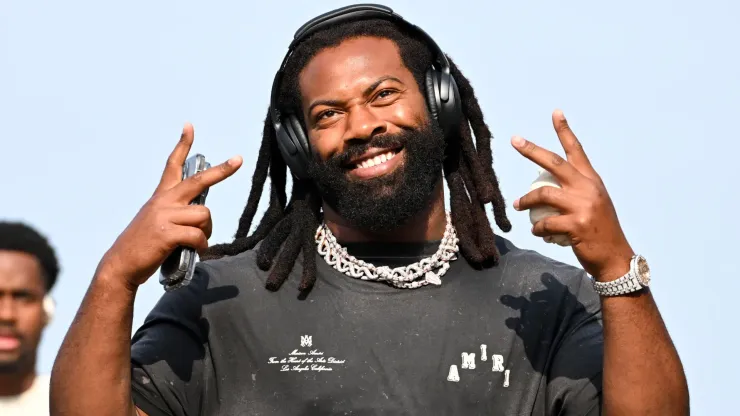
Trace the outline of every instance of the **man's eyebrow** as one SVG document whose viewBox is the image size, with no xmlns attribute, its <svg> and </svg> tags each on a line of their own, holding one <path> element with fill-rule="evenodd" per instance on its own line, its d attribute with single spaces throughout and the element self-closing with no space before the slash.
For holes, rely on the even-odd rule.
<svg viewBox="0 0 740 416">
<path fill-rule="evenodd" d="M 316 100 L 318 101 L 314 101 L 309 107 L 308 110 L 309 114 L 313 109 L 314 108 L 318 106 L 323 105 L 330 107 L 337 107 L 341 106 L 345 102 L 341 100 Z"/>
<path fill-rule="evenodd" d="M 379 78 L 364 90 L 364 95 L 366 96 L 371 94 L 378 86 L 384 82 L 389 80 L 404 84 L 399 78 L 388 75 Z M 317 100 L 311 103 L 308 109 L 309 114 L 316 106 L 324 105 L 330 107 L 336 107 L 341 106 L 344 102 L 340 100 L 332 100 Z"/>
<path fill-rule="evenodd" d="M 371 94 L 379 85 L 388 80 L 390 80 L 403 84 L 401 80 L 396 77 L 388 75 L 381 77 L 374 82 L 367 88 L 365 89 L 364 94 L 366 96 Z"/>
</svg>

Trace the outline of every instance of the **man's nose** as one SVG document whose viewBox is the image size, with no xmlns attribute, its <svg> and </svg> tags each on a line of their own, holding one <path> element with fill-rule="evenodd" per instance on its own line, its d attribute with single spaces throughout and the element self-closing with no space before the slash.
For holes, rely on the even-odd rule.
<svg viewBox="0 0 740 416">
<path fill-rule="evenodd" d="M 367 141 L 376 135 L 385 133 L 387 129 L 385 121 L 379 118 L 371 109 L 364 105 L 357 105 L 350 110 L 348 115 L 347 128 L 344 137 L 344 141 Z"/>
<path fill-rule="evenodd" d="M 4 296 L 0 295 L 0 323 L 6 324 L 15 322 L 16 318 L 16 307 L 14 302 L 11 296 Z"/>
</svg>

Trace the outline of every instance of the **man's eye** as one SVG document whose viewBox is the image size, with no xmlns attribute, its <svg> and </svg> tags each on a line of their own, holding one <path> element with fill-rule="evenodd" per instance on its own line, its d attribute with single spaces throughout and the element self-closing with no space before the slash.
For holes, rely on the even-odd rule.
<svg viewBox="0 0 740 416">
<path fill-rule="evenodd" d="M 13 294 L 15 299 L 27 302 L 32 301 L 36 298 L 33 294 L 33 293 L 27 292 L 18 292 Z"/>
<path fill-rule="evenodd" d="M 318 118 L 320 120 L 331 117 L 336 114 L 335 113 L 333 110 L 329 110 L 320 114 Z"/>
<path fill-rule="evenodd" d="M 395 91 L 391 90 L 383 90 L 379 92 L 377 96 L 379 98 L 385 98 L 395 93 Z"/>
</svg>

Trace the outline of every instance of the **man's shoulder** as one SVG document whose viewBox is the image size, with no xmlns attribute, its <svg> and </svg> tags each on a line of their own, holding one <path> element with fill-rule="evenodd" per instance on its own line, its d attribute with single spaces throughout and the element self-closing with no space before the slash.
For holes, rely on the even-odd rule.
<svg viewBox="0 0 740 416">
<path fill-rule="evenodd" d="M 34 384 L 34 390 L 38 397 L 42 397 L 48 399 L 48 393 L 50 389 L 50 374 L 38 374 L 35 379 Z"/>
<path fill-rule="evenodd" d="M 572 292 L 580 290 L 582 285 L 590 280 L 582 268 L 549 257 L 533 249 L 519 248 L 507 239 L 498 238 L 497 244 L 501 253 L 501 260 L 499 264 L 502 284 L 513 291 L 523 293 L 545 290 L 568 289 Z"/>
<path fill-rule="evenodd" d="M 533 270 L 537 269 L 552 270 L 557 273 L 574 274 L 584 274 L 584 269 L 547 256 L 534 249 L 523 248 L 515 245 L 509 240 L 503 238 L 497 237 L 500 241 L 497 245 L 502 255 L 502 258 L 512 266 L 521 266 Z M 562 248 L 569 250 L 571 248 Z"/>
<path fill-rule="evenodd" d="M 196 266 L 196 278 L 207 280 L 206 286 L 210 288 L 230 285 L 242 288 L 253 286 L 263 286 L 269 273 L 259 268 L 257 264 L 257 248 L 234 255 L 200 261 Z"/>
</svg>

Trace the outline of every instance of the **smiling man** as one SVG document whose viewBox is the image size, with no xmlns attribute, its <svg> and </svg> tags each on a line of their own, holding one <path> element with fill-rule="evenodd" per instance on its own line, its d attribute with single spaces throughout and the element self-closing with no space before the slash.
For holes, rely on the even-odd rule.
<svg viewBox="0 0 740 416">
<path fill-rule="evenodd" d="M 48 294 L 56 282 L 59 270 L 55 252 L 44 237 L 28 225 L 14 222 L 0 222 L 0 413 L 4 416 L 26 416 L 49 415 L 49 378 L 36 373 L 37 351 L 43 330 L 53 316 L 52 301 Z"/>
<path fill-rule="evenodd" d="M 518 212 L 542 205 L 554 205 L 561 213 L 537 222 L 531 231 L 542 238 L 565 233 L 583 269 L 559 263 L 495 235 L 484 206 L 491 204 L 496 225 L 505 232 L 511 228 L 492 163 L 491 135 L 469 81 L 426 34 L 383 7 L 363 5 L 330 11 L 300 28 L 276 77 L 250 194 L 233 242 L 207 248 L 212 222 L 207 208 L 187 205 L 198 193 L 232 175 L 242 164 L 237 157 L 182 182 L 181 168 L 195 137 L 189 124 L 172 153 L 154 195 L 104 256 L 54 366 L 51 397 L 53 414 L 244 415 L 310 415 L 346 414 L 479 415 L 679 415 L 688 413 L 688 395 L 681 363 L 648 288 L 649 273 L 645 259 L 635 254 L 624 235 L 606 189 L 559 110 L 552 115 L 567 160 L 518 137 L 511 142 L 522 155 L 555 175 L 563 188 L 543 187 L 513 201 Z M 196 247 L 203 258 L 189 286 L 165 294 L 128 344 L 135 293 L 177 245 Z M 271 182 L 269 206 L 254 231 L 252 225 L 267 177 Z M 286 192 L 289 171 L 293 178 L 290 200 Z M 445 182 L 449 191 L 450 212 L 446 211 Z M 100 343 L 86 342 L 93 335 Z"/>
</svg>

